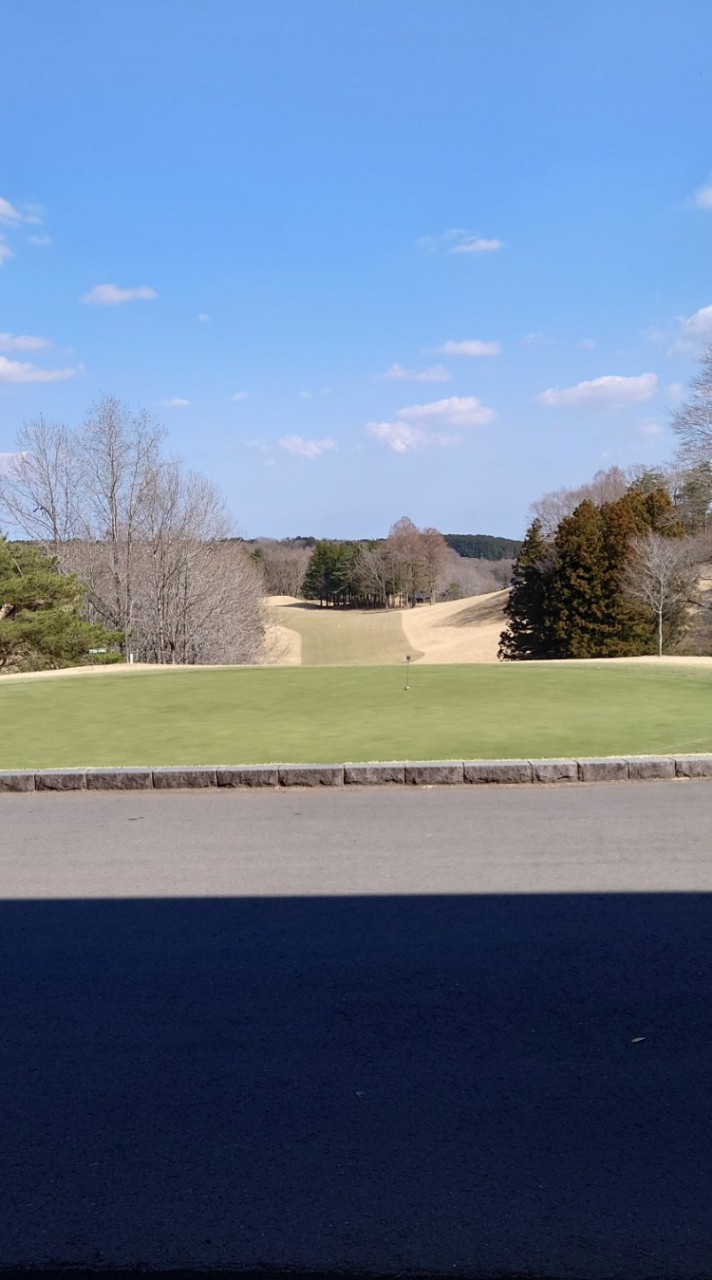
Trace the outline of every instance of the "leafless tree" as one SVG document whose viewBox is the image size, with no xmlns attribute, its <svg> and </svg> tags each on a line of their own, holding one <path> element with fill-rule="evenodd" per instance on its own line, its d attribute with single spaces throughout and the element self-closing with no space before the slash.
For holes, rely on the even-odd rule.
<svg viewBox="0 0 712 1280">
<path fill-rule="evenodd" d="M 433 527 L 426 527 L 420 533 L 420 542 L 423 566 L 422 573 L 425 593 L 428 595 L 431 605 L 434 601 L 438 584 L 441 579 L 443 570 L 447 559 L 449 549 L 443 535 Z"/>
<path fill-rule="evenodd" d="M 161 458 L 164 429 L 146 414 L 133 414 L 114 397 L 103 397 L 92 408 L 78 433 L 38 420 L 20 432 L 18 456 L 3 483 L 0 508 L 26 536 L 52 547 L 65 571 L 75 572 L 87 590 L 87 616 L 122 634 L 125 651 L 150 662 L 251 662 L 258 659 L 264 634 L 262 574 L 240 543 L 230 540 L 231 526 L 221 496 L 208 480 Z"/>
<path fill-rule="evenodd" d="M 622 586 L 628 597 L 641 603 L 656 618 L 658 655 L 662 656 L 664 640 L 664 621 L 677 613 L 682 605 L 693 603 L 695 594 L 695 562 L 699 554 L 699 547 L 694 539 L 665 537 L 652 532 L 633 540 L 631 554 L 622 578 Z"/>
<path fill-rule="evenodd" d="M 77 480 L 78 460 L 73 434 L 61 423 L 50 423 L 41 417 L 23 425 L 18 431 L 16 451 L 5 474 L 0 477 L 0 516 L 30 539 L 45 544 L 57 555 L 61 544 L 76 536 L 78 531 L 78 503 Z"/>
<path fill-rule="evenodd" d="M 356 554 L 354 564 L 354 579 L 361 596 L 367 599 L 375 606 L 388 607 L 391 587 L 391 577 L 390 556 L 384 544 L 377 546 L 360 546 Z"/>
<path fill-rule="evenodd" d="M 257 557 L 261 562 L 264 575 L 265 591 L 268 596 L 299 596 L 311 553 L 309 548 L 301 546 L 292 546 L 270 539 L 260 539 L 257 545 Z"/>
<path fill-rule="evenodd" d="M 712 461 L 712 344 L 704 352 L 701 358 L 699 372 L 690 385 L 692 394 L 689 400 L 674 412 L 672 419 L 673 429 L 678 438 L 680 455 L 684 464 L 691 465 Z"/>
<path fill-rule="evenodd" d="M 614 466 L 606 470 L 599 470 L 590 482 L 575 488 L 562 488 L 547 493 L 531 504 L 531 511 L 534 517 L 540 521 L 544 538 L 552 537 L 561 520 L 572 513 L 585 499 L 598 506 L 615 501 L 624 496 L 630 484 L 630 478 L 620 467 Z"/>
</svg>

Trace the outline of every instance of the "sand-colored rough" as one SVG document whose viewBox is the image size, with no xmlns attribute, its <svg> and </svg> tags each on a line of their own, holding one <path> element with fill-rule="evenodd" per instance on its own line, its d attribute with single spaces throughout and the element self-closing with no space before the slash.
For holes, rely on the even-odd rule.
<svg viewBox="0 0 712 1280">
<path fill-rule="evenodd" d="M 424 605 L 402 612 L 403 628 L 412 647 L 421 651 L 420 664 L 470 663 L 496 662 L 500 635 L 505 623 L 504 608 L 508 595 L 507 589 L 480 596 L 428 606 Z"/>
</svg>

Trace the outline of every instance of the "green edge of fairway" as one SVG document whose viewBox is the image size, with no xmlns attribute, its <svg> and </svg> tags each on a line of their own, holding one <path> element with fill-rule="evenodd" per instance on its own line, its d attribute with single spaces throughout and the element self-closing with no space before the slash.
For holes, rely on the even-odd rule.
<svg viewBox="0 0 712 1280">
<path fill-rule="evenodd" d="M 410 671 L 411 691 L 404 691 L 404 667 L 379 667 L 189 670 L 150 672 L 110 671 L 0 684 L 0 769 L 128 765 L 229 764 L 275 762 L 333 762 L 400 759 L 459 759 L 702 752 L 712 750 L 712 669 L 643 665 L 523 664 L 507 666 L 418 666 Z"/>
</svg>

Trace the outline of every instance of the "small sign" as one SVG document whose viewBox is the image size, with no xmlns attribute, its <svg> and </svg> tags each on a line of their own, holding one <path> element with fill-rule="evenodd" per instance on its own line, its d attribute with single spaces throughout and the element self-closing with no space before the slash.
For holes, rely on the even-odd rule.
<svg viewBox="0 0 712 1280">
<path fill-rule="evenodd" d="M 90 648 L 88 652 L 91 655 L 106 654 L 108 649 L 104 648 Z"/>
</svg>

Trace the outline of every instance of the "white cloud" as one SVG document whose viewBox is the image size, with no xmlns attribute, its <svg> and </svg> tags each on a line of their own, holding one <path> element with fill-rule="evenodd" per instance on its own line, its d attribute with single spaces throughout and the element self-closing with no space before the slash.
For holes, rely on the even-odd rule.
<svg viewBox="0 0 712 1280">
<path fill-rule="evenodd" d="M 645 419 L 637 426 L 637 433 L 642 437 L 653 440 L 658 440 L 664 435 L 663 428 L 658 422 L 653 419 Z"/>
<path fill-rule="evenodd" d="M 233 394 L 231 398 L 233 402 L 240 403 L 250 398 L 251 397 L 251 393 L 245 391 L 241 391 Z"/>
<path fill-rule="evenodd" d="M 666 332 L 658 327 L 652 327 L 644 331 L 643 335 L 646 339 L 648 341 L 655 344 L 660 344 L 667 341 L 667 336 Z"/>
<path fill-rule="evenodd" d="M 305 439 L 297 435 L 282 436 L 278 441 L 280 448 L 292 454 L 311 460 L 315 459 L 324 453 L 336 451 L 338 445 L 331 439 Z"/>
<path fill-rule="evenodd" d="M 125 288 L 120 287 L 114 284 L 101 284 L 93 287 L 81 297 L 81 302 L 100 305 L 118 305 L 135 300 L 150 299 L 155 299 L 158 295 L 155 290 L 147 286 L 140 286 Z"/>
<path fill-rule="evenodd" d="M 670 383 L 666 389 L 666 398 L 670 404 L 675 405 L 681 404 L 685 397 L 685 387 L 680 381 L 675 381 Z"/>
<path fill-rule="evenodd" d="M 22 383 L 46 383 L 70 379 L 81 372 L 81 368 L 70 368 L 47 370 L 41 369 L 30 363 L 8 360 L 5 356 L 0 356 L 0 382 L 17 384 Z"/>
<path fill-rule="evenodd" d="M 478 237 L 473 231 L 462 228 L 449 228 L 443 234 L 436 236 L 429 235 L 420 237 L 417 242 L 419 247 L 429 253 L 440 251 L 448 253 L 471 253 L 478 254 L 494 252 L 502 248 L 504 242 L 498 239 Z"/>
<path fill-rule="evenodd" d="M 0 476 L 10 473 L 12 465 L 16 458 L 20 458 L 23 454 L 19 453 L 5 452 L 0 452 Z"/>
<path fill-rule="evenodd" d="M 314 398 L 314 393 L 308 390 L 303 390 L 298 393 L 299 398 L 306 400 L 310 400 Z"/>
<path fill-rule="evenodd" d="M 613 409 L 632 403 L 642 402 L 652 398 L 657 388 L 658 379 L 655 373 L 646 373 L 639 376 L 629 377 L 606 375 L 593 380 L 584 381 L 567 388 L 550 388 L 541 393 L 538 397 L 539 402 L 550 407 L 581 407 Z"/>
<path fill-rule="evenodd" d="M 712 210 L 712 179 L 697 191 L 694 197 L 694 203 L 696 207 L 706 210 Z"/>
<path fill-rule="evenodd" d="M 6 260 L 13 256 L 12 252 L 7 244 L 0 235 L 0 265 Z"/>
<path fill-rule="evenodd" d="M 530 347 L 545 344 L 548 340 L 542 332 L 534 331 L 525 335 L 521 340 L 520 345 L 527 347 Z"/>
<path fill-rule="evenodd" d="M 440 347 L 436 349 L 439 354 L 450 356 L 485 357 L 500 355 L 501 347 L 498 342 L 484 342 L 480 340 L 471 339 L 459 341 L 447 341 Z"/>
<path fill-rule="evenodd" d="M 475 397 L 450 397 L 438 401 L 408 406 L 397 411 L 397 417 L 407 422 L 425 423 L 427 424 L 440 423 L 459 428 L 475 427 L 489 423 L 494 418 L 494 411 L 484 405 Z"/>
<path fill-rule="evenodd" d="M 211 323 L 211 316 L 206 313 L 197 313 L 197 321 L 202 324 Z"/>
<path fill-rule="evenodd" d="M 42 337 L 26 335 L 17 335 L 7 332 L 0 332 L 0 351 L 22 351 L 37 350 L 45 348 L 50 345 L 50 340 Z"/>
<path fill-rule="evenodd" d="M 189 407 L 190 401 L 184 398 L 178 397 L 174 397 L 161 402 L 162 407 L 179 408 Z"/>
<path fill-rule="evenodd" d="M 396 452 L 404 453 L 428 446 L 453 447 L 461 443 L 461 435 L 441 430 L 446 427 L 465 429 L 485 425 L 494 419 L 494 411 L 484 405 L 475 397 L 450 397 L 439 401 L 408 406 L 398 410 L 396 421 L 368 423 L 366 429 L 367 433 Z"/>
<path fill-rule="evenodd" d="M 43 206 L 33 203 L 27 203 L 22 210 L 0 196 L 0 222 L 12 226 L 17 226 L 21 224 L 39 224 L 42 220 L 45 210 Z"/>
<path fill-rule="evenodd" d="M 449 381 L 451 377 L 450 371 L 441 364 L 420 370 L 409 370 L 400 364 L 394 363 L 380 376 L 381 380 L 425 382 L 442 382 Z"/>
<path fill-rule="evenodd" d="M 678 353 L 685 354 L 696 351 L 700 344 L 712 343 L 712 305 L 701 308 L 690 316 L 681 318 L 678 336 L 670 349 L 670 353 Z"/>
<path fill-rule="evenodd" d="M 504 242 L 498 239 L 475 238 L 456 245 L 449 250 L 450 253 L 474 253 L 478 254 L 495 252 L 504 247 Z"/>
<path fill-rule="evenodd" d="M 577 344 L 580 349 L 587 350 L 594 350 L 597 348 L 597 344 L 595 340 L 591 338 L 587 338 L 582 340 Z"/>
<path fill-rule="evenodd" d="M 28 243 L 36 247 L 47 247 L 53 245 L 53 240 L 49 235 L 43 234 L 32 234 L 27 237 Z"/>
</svg>

